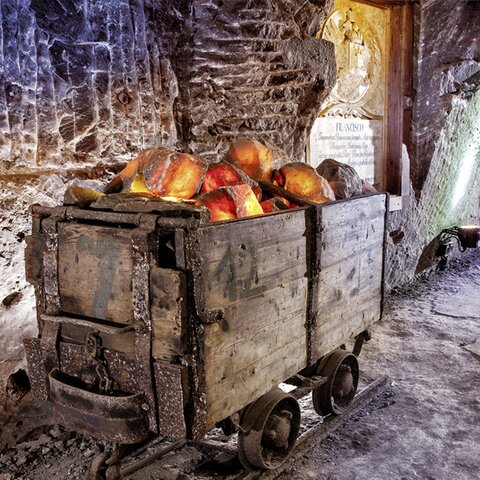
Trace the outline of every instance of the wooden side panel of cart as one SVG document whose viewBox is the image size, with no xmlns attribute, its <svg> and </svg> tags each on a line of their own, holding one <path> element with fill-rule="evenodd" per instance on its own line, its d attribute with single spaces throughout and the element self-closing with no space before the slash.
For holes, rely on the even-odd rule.
<svg viewBox="0 0 480 480">
<path fill-rule="evenodd" d="M 94 320 L 112 321 L 118 324 L 129 324 L 134 322 L 132 287 L 133 257 L 131 236 L 133 229 L 73 222 L 58 222 L 58 281 L 61 310 L 66 314 Z M 174 357 L 183 354 L 182 337 L 182 330 L 185 314 L 185 276 L 183 272 L 165 268 L 159 268 L 153 258 L 149 269 L 150 291 L 150 312 L 152 324 L 152 354 L 154 358 L 170 361 Z M 101 333 L 104 347 L 126 354 L 129 358 L 134 356 L 134 332 L 118 336 Z M 90 328 L 66 323 L 62 326 L 62 336 L 64 340 L 83 344 Z"/>
<path fill-rule="evenodd" d="M 210 426 L 235 412 L 307 366 L 308 342 L 309 334 L 315 338 L 313 356 L 314 360 L 330 352 L 364 330 L 381 317 L 384 246 L 385 195 L 375 195 L 322 205 L 319 211 L 321 243 L 317 289 L 312 289 L 312 251 L 317 235 L 310 217 L 312 210 L 302 210 L 203 228 L 200 245 L 203 265 L 202 274 L 205 283 L 207 308 L 225 308 L 225 321 L 205 326 L 205 381 L 207 401 L 207 422 Z M 316 303 L 316 326 L 309 332 L 309 301 Z M 308 295 L 316 290 L 318 297 L 309 299 Z"/>
<path fill-rule="evenodd" d="M 221 322 L 205 326 L 205 379 L 207 402 L 207 424 L 211 425 L 244 407 L 292 374 L 304 368 L 306 363 L 306 347 L 305 326 L 308 287 L 307 270 L 307 211 L 303 209 L 287 213 L 250 219 L 202 228 L 200 243 L 206 305 L 210 308 L 224 308 L 226 318 Z"/>
<path fill-rule="evenodd" d="M 316 357 L 319 358 L 360 333 L 380 319 L 382 306 L 386 195 L 371 196 L 327 204 L 321 208 L 321 234 L 320 265 L 316 329 Z"/>
</svg>

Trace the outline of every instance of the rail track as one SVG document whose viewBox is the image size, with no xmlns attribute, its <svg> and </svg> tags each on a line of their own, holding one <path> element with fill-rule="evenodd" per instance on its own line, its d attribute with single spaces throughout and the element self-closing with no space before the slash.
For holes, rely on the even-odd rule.
<svg viewBox="0 0 480 480">
<path fill-rule="evenodd" d="M 138 480 L 146 478 L 162 480 L 168 478 L 231 480 L 272 480 L 278 478 L 285 478 L 281 475 L 287 471 L 303 456 L 363 409 L 386 390 L 389 382 L 387 376 L 382 376 L 361 389 L 342 415 L 319 418 L 317 422 L 307 428 L 301 433 L 290 456 L 284 464 L 274 470 L 260 471 L 245 471 L 238 460 L 236 449 L 231 445 L 209 440 L 194 444 L 183 441 L 167 444 L 163 442 L 144 447 L 141 451 L 135 453 L 131 460 L 120 468 L 120 478 L 127 480 Z M 183 456 L 183 466 L 173 465 L 177 456 Z M 180 477 L 172 476 L 175 471 Z M 191 453 L 196 450 L 197 455 Z"/>
</svg>

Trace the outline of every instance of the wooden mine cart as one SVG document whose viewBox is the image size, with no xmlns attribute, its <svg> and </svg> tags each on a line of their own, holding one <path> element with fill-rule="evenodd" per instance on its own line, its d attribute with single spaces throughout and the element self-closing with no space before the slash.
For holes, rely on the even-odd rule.
<svg viewBox="0 0 480 480">
<path fill-rule="evenodd" d="M 299 432 L 300 414 L 297 398 L 313 391 L 314 408 L 321 414 L 340 413 L 354 396 L 358 380 L 358 354 L 367 329 L 382 316 L 384 245 L 387 195 L 375 194 L 229 222 L 208 223 L 201 209 L 135 201 L 95 210 L 75 207 L 33 207 L 33 230 L 26 253 L 27 278 L 36 288 L 39 337 L 25 339 L 30 378 L 35 396 L 51 401 L 59 423 L 112 444 L 134 444 L 156 435 L 197 440 L 218 424 L 231 433 L 239 428 L 239 458 L 247 468 L 274 468 L 286 459 Z M 354 353 L 338 348 L 354 337 L 358 339 Z M 298 386 L 289 395 L 276 387 L 283 381 Z"/>
</svg>

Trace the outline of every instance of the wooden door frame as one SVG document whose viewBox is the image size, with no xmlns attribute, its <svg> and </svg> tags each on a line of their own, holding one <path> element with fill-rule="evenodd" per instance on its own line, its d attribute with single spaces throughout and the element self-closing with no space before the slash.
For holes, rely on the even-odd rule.
<svg viewBox="0 0 480 480">
<path fill-rule="evenodd" d="M 411 145 L 411 135 L 413 84 L 413 11 L 415 1 L 410 0 L 352 0 L 355 2 L 382 9 L 388 10 L 387 25 L 387 37 L 385 71 L 386 75 L 386 94 L 384 123 L 386 127 L 384 133 L 384 156 L 383 189 L 390 194 L 400 197 L 399 208 L 401 208 L 402 198 L 409 195 L 410 174 L 408 160 L 402 158 L 402 144 Z"/>
</svg>

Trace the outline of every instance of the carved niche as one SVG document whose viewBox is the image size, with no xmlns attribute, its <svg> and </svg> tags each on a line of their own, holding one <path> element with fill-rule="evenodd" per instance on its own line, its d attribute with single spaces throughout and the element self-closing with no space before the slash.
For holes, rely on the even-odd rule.
<svg viewBox="0 0 480 480">
<path fill-rule="evenodd" d="M 336 0 L 334 9 L 316 36 L 334 43 L 337 68 L 337 78 L 335 86 L 322 104 L 319 115 L 312 130 L 308 154 L 309 161 L 314 167 L 326 158 L 332 158 L 353 166 L 361 177 L 381 188 L 381 183 L 383 168 L 384 144 L 383 140 L 385 97 L 385 52 L 387 15 L 384 10 L 347 0 Z"/>
</svg>

